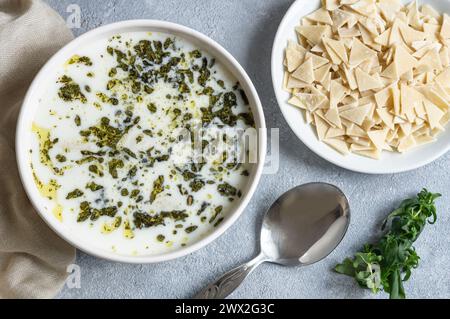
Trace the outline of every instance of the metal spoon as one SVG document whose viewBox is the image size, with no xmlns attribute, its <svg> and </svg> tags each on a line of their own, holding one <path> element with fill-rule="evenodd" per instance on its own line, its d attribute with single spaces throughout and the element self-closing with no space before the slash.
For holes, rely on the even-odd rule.
<svg viewBox="0 0 450 319">
<path fill-rule="evenodd" d="M 347 231 L 350 221 L 350 210 L 347 198 L 340 189 L 330 184 L 318 183 L 312 183 L 297 187 L 284 194 L 274 203 L 265 216 L 261 233 L 261 254 L 250 262 L 229 272 L 198 294 L 194 299 L 223 299 L 231 294 L 255 268 L 264 262 L 268 262 L 286 266 L 301 266 L 314 264 L 328 256 L 340 243 Z"/>
</svg>

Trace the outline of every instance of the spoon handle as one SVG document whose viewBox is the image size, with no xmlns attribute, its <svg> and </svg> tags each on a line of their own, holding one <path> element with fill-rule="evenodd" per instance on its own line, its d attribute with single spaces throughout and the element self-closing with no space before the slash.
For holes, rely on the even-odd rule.
<svg viewBox="0 0 450 319">
<path fill-rule="evenodd" d="M 262 254 L 257 257 L 248 263 L 241 266 L 230 271 L 224 275 L 219 279 L 205 288 L 198 294 L 193 299 L 224 299 L 237 289 L 247 276 L 258 266 L 264 262 L 268 259 Z"/>
</svg>

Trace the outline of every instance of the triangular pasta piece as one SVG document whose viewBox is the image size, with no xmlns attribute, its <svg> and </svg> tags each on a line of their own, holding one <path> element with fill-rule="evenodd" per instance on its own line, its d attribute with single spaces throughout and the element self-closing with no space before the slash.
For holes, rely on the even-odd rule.
<svg viewBox="0 0 450 319">
<path fill-rule="evenodd" d="M 333 25 L 333 22 L 329 13 L 326 9 L 322 8 L 320 8 L 305 18 L 309 19 L 309 20 L 321 23 L 331 25 Z"/>
<path fill-rule="evenodd" d="M 425 110 L 427 114 L 429 124 L 431 129 L 434 129 L 441 126 L 440 123 L 441 120 L 445 114 L 445 112 L 443 111 L 438 107 L 429 101 L 427 100 L 423 100 L 424 104 Z"/>
<path fill-rule="evenodd" d="M 417 2 L 418 1 L 414 0 L 407 6 L 407 23 L 413 27 L 417 29 L 420 29 L 422 25 L 421 13 L 419 13 Z"/>
<path fill-rule="evenodd" d="M 360 41 L 358 39 L 354 39 L 353 45 L 351 50 L 349 62 L 351 66 L 355 67 L 359 65 L 362 62 L 370 59 L 377 55 L 376 52 L 366 46 Z"/>
<path fill-rule="evenodd" d="M 423 29 L 426 34 L 427 32 L 427 40 L 434 41 L 438 40 L 437 39 L 437 37 L 440 31 L 440 25 L 436 24 L 424 23 L 423 25 Z"/>
<path fill-rule="evenodd" d="M 368 104 L 362 106 L 347 110 L 340 113 L 341 117 L 350 121 L 358 125 L 362 125 L 369 112 L 370 112 L 373 106 L 372 104 Z"/>
<path fill-rule="evenodd" d="M 333 26 L 338 29 L 342 28 L 342 27 L 352 19 L 354 15 L 351 13 L 346 11 L 340 10 L 342 9 L 339 9 L 332 11 Z"/>
<path fill-rule="evenodd" d="M 367 136 L 367 132 L 357 125 L 352 123 L 352 125 L 347 127 L 346 132 L 346 134 L 350 136 L 366 138 Z"/>
<path fill-rule="evenodd" d="M 332 75 L 330 71 L 321 82 L 320 82 L 327 91 L 330 91 L 331 87 L 331 81 Z"/>
<path fill-rule="evenodd" d="M 342 125 L 341 120 L 339 114 L 339 112 L 337 108 L 331 108 L 324 115 L 327 120 L 338 128 L 342 128 Z"/>
<path fill-rule="evenodd" d="M 310 84 L 314 82 L 315 79 L 314 76 L 313 62 L 311 58 L 307 59 L 305 62 L 296 69 L 294 73 L 292 73 L 292 77 L 296 78 L 297 79 Z"/>
<path fill-rule="evenodd" d="M 326 75 L 330 72 L 331 66 L 330 64 L 327 64 L 319 68 L 314 71 L 314 76 L 316 81 L 321 82 L 324 80 Z"/>
<path fill-rule="evenodd" d="M 306 88 L 310 86 L 311 85 L 305 82 L 294 78 L 290 75 L 288 75 L 287 83 L 286 87 L 288 88 L 286 89 L 299 89 Z"/>
<path fill-rule="evenodd" d="M 378 115 L 388 128 L 392 130 L 395 130 L 394 117 L 386 108 L 377 108 L 376 111 Z"/>
<path fill-rule="evenodd" d="M 306 53 L 307 51 L 303 46 L 296 42 L 291 40 L 288 40 L 288 44 L 287 47 L 293 49 L 297 50 L 298 51 L 301 53 Z"/>
<path fill-rule="evenodd" d="M 387 129 L 383 129 L 385 130 L 376 130 L 368 131 L 367 133 L 369 137 L 372 142 L 376 147 L 376 148 L 381 150 L 385 148 L 386 146 L 386 138 L 389 130 Z"/>
<path fill-rule="evenodd" d="M 303 63 L 306 52 L 301 52 L 298 50 L 291 47 L 286 48 L 286 53 L 287 67 L 289 72 L 293 72 L 294 71 Z"/>
<path fill-rule="evenodd" d="M 374 42 L 376 42 L 376 43 L 386 47 L 387 46 L 389 45 L 389 41 L 391 33 L 392 28 L 389 28 L 380 35 L 378 37 L 374 38 Z"/>
<path fill-rule="evenodd" d="M 413 57 L 420 59 L 424 57 L 430 50 L 435 50 L 439 52 L 441 50 L 442 46 L 440 43 L 434 43 L 427 45 L 419 49 L 415 52 L 414 51 Z"/>
<path fill-rule="evenodd" d="M 403 40 L 400 31 L 400 24 L 401 22 L 397 19 L 395 19 L 393 24 L 391 28 L 388 45 L 391 46 L 395 45 L 396 43 L 398 44 L 402 42 Z"/>
<path fill-rule="evenodd" d="M 398 0 L 380 0 L 378 4 L 378 6 L 381 12 L 385 18 L 387 20 L 390 22 L 394 20 L 402 7 L 402 3 Z"/>
<path fill-rule="evenodd" d="M 441 83 L 437 82 L 435 82 L 435 86 L 432 88 L 430 88 L 428 95 L 435 95 L 440 97 L 440 100 L 446 105 L 440 105 L 440 103 L 438 103 L 436 104 L 444 109 L 448 110 L 449 106 L 450 99 L 450 95 L 445 89 Z"/>
<path fill-rule="evenodd" d="M 315 113 L 313 114 L 316 128 L 317 135 L 319 140 L 322 141 L 325 139 L 327 131 L 328 131 L 329 127 L 329 125 L 319 116 Z"/>
<path fill-rule="evenodd" d="M 423 103 L 416 103 L 414 107 L 414 110 L 417 116 L 417 117 L 415 120 L 416 123 L 418 123 L 418 121 L 422 121 L 427 120 L 427 116 L 423 101 L 421 102 Z"/>
<path fill-rule="evenodd" d="M 413 136 L 411 135 L 410 135 L 401 140 L 399 145 L 398 146 L 397 150 L 401 153 L 403 153 L 409 150 L 417 145 L 415 140 Z"/>
<path fill-rule="evenodd" d="M 411 121 L 415 119 L 415 113 L 414 109 L 416 104 L 421 103 L 424 97 L 418 91 L 411 87 L 405 84 L 401 84 L 401 114 L 406 115 L 407 118 Z"/>
<path fill-rule="evenodd" d="M 439 83 L 443 86 L 446 87 L 450 87 L 450 67 L 447 67 L 444 71 L 439 74 L 435 79 L 435 81 Z"/>
<path fill-rule="evenodd" d="M 369 17 L 376 13 L 377 9 L 375 5 L 375 1 L 371 0 L 361 0 L 349 6 L 352 8 L 352 9 L 362 15 Z"/>
<path fill-rule="evenodd" d="M 443 68 L 441 61 L 440 56 L 438 51 L 433 49 L 434 50 L 431 50 L 421 58 L 418 62 L 416 66 L 417 72 L 421 73 L 428 72 L 436 70 L 440 72 L 444 69 Z"/>
<path fill-rule="evenodd" d="M 349 150 L 348 146 L 346 142 L 338 139 L 333 138 L 331 139 L 324 139 L 323 142 L 324 142 L 343 155 L 347 155 L 349 154 Z"/>
<path fill-rule="evenodd" d="M 288 87 L 288 83 L 290 75 L 289 72 L 285 71 L 284 73 L 283 82 L 283 90 L 289 93 L 292 93 L 292 89 L 289 89 Z"/>
<path fill-rule="evenodd" d="M 333 80 L 331 81 L 330 100 L 330 108 L 334 108 L 337 107 L 338 103 L 340 103 L 343 98 L 350 93 L 348 88 L 347 88 L 341 84 L 338 80 Z"/>
<path fill-rule="evenodd" d="M 346 49 L 343 43 L 329 38 L 324 37 L 323 40 L 328 52 L 330 53 L 329 50 L 330 49 L 337 55 L 342 62 L 347 63 L 348 63 L 348 57 Z"/>
<path fill-rule="evenodd" d="M 382 88 L 383 87 L 383 83 L 377 78 L 363 71 L 359 68 L 357 68 L 355 72 L 356 79 L 358 84 L 358 89 L 362 92 L 370 90 Z"/>
<path fill-rule="evenodd" d="M 300 26 L 296 28 L 296 31 L 307 39 L 312 43 L 315 45 L 320 43 L 322 39 L 322 37 L 326 36 L 327 37 L 331 36 L 331 30 L 330 26 L 322 26 L 318 25 L 320 26 Z"/>
<path fill-rule="evenodd" d="M 401 96 L 400 91 L 397 85 L 391 87 L 392 92 L 392 96 L 394 107 L 394 114 L 396 115 L 400 115 L 401 113 Z"/>
<path fill-rule="evenodd" d="M 415 41 L 421 41 L 425 39 L 427 35 L 423 32 L 417 31 L 414 29 L 405 24 L 401 24 L 399 28 L 402 36 L 406 44 L 410 45 Z"/>
<path fill-rule="evenodd" d="M 340 28 L 338 29 L 338 33 L 341 38 L 355 38 L 360 36 L 361 35 L 360 31 L 356 28 L 352 27 L 354 28 Z"/>
<path fill-rule="evenodd" d="M 311 124 L 315 121 L 314 120 L 312 113 L 310 111 L 306 110 L 305 113 L 305 120 L 307 124 Z"/>
<path fill-rule="evenodd" d="M 331 47 L 325 44 L 324 46 L 325 46 L 326 51 L 327 55 L 330 59 L 333 64 L 335 65 L 339 65 L 343 62 L 342 61 L 339 57 L 334 51 Z"/>
<path fill-rule="evenodd" d="M 311 48 L 311 52 L 317 53 L 320 54 L 324 52 L 324 49 L 322 45 L 318 44 Z"/>
<path fill-rule="evenodd" d="M 354 69 L 346 68 L 348 67 L 344 66 L 343 69 L 347 82 L 348 85 L 351 90 L 356 90 L 358 87 L 354 71 Z"/>
<path fill-rule="evenodd" d="M 440 36 L 444 39 L 449 39 L 450 37 L 450 16 L 445 13 L 444 12 L 443 23 L 440 32 Z"/>
<path fill-rule="evenodd" d="M 351 144 L 350 149 L 352 152 L 363 151 L 371 151 L 375 148 L 371 145 L 367 146 L 365 145 L 361 145 L 356 143 L 352 143 L 354 144 Z"/>
<path fill-rule="evenodd" d="M 341 5 L 339 0 L 324 0 L 324 2 L 326 10 L 331 11 L 338 9 Z"/>
<path fill-rule="evenodd" d="M 398 80 L 400 76 L 399 74 L 398 67 L 396 61 L 393 61 L 381 74 L 382 77 L 385 77 L 394 80 Z"/>
<path fill-rule="evenodd" d="M 318 94 L 299 93 L 295 93 L 297 94 L 294 94 L 307 108 L 310 112 L 314 112 L 317 109 L 321 107 L 324 102 L 325 104 L 327 100 L 325 96 Z"/>
<path fill-rule="evenodd" d="M 326 134 L 326 139 L 328 139 L 343 136 L 347 133 L 346 132 L 344 128 L 329 128 L 329 129 Z"/>
<path fill-rule="evenodd" d="M 311 58 L 313 62 L 313 68 L 316 69 L 321 67 L 325 65 L 330 63 L 331 62 L 327 59 L 317 55 L 308 52 L 305 56 L 305 59 L 307 59 Z"/>
<path fill-rule="evenodd" d="M 416 41 L 411 44 L 411 47 L 415 50 L 417 51 L 429 46 L 433 44 L 433 42 L 426 40 L 422 41 Z"/>
<path fill-rule="evenodd" d="M 384 107 L 388 105 L 392 97 L 392 94 L 391 87 L 387 87 L 383 89 L 375 94 L 375 100 L 378 107 L 380 108 Z"/>
<path fill-rule="evenodd" d="M 356 150 L 353 152 L 359 155 L 373 159 L 378 160 L 381 158 L 381 151 L 377 149 L 374 149 L 370 150 Z"/>
<path fill-rule="evenodd" d="M 445 46 L 445 47 L 442 48 L 440 52 L 440 57 L 443 67 L 447 67 L 450 66 L 450 52 L 449 48 Z"/>
<path fill-rule="evenodd" d="M 395 57 L 395 61 L 397 65 L 398 71 L 398 75 L 401 76 L 405 73 L 413 69 L 416 65 L 417 61 L 402 45 L 398 45 L 396 49 Z"/>
<path fill-rule="evenodd" d="M 296 96 L 292 96 L 289 100 L 288 102 L 289 104 L 297 107 L 302 109 L 306 109 L 306 107 L 302 101 L 297 97 Z"/>
<path fill-rule="evenodd" d="M 368 138 L 366 134 L 366 137 L 362 138 L 363 137 L 355 137 L 351 136 L 349 139 L 349 143 L 353 143 L 358 145 L 361 146 L 369 147 L 371 150 L 373 147 L 373 146 L 371 142 Z"/>
<path fill-rule="evenodd" d="M 433 137 L 428 135 L 423 135 L 415 137 L 416 143 L 418 146 L 434 142 L 437 140 Z"/>
<path fill-rule="evenodd" d="M 404 136 L 408 136 L 411 135 L 412 131 L 412 124 L 409 122 L 406 122 L 399 124 L 400 128 L 403 133 Z"/>
</svg>

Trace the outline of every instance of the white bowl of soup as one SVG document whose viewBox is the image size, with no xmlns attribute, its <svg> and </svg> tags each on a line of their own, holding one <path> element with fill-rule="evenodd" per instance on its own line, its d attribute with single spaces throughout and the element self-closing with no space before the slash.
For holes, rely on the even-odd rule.
<svg viewBox="0 0 450 319">
<path fill-rule="evenodd" d="M 114 261 L 134 263 L 153 263 L 174 259 L 196 251 L 219 237 L 239 218 L 255 191 L 263 170 L 266 148 L 265 124 L 263 110 L 257 93 L 249 77 L 236 60 L 220 45 L 198 32 L 176 24 L 149 20 L 134 20 L 104 26 L 89 32 L 74 40 L 52 57 L 35 78 L 25 98 L 18 123 L 16 145 L 18 165 L 25 190 L 38 213 L 54 231 L 74 246 L 92 255 Z"/>
</svg>

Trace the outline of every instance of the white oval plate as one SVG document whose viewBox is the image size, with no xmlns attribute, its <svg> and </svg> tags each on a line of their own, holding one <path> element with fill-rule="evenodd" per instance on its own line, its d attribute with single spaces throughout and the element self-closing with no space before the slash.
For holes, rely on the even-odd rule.
<svg viewBox="0 0 450 319">
<path fill-rule="evenodd" d="M 314 152 L 323 158 L 336 165 L 354 171 L 371 174 L 386 174 L 397 173 L 416 169 L 432 162 L 450 150 L 450 129 L 439 135 L 436 142 L 416 148 L 405 154 L 383 152 L 381 160 L 375 160 L 352 154 L 344 156 L 318 140 L 315 132 L 311 125 L 306 124 L 301 110 L 292 106 L 287 103 L 290 95 L 282 89 L 284 73 L 283 63 L 285 50 L 288 40 L 296 40 L 295 27 L 299 25 L 301 18 L 320 8 L 320 0 L 297 0 L 288 10 L 279 27 L 274 43 L 272 54 L 272 78 L 275 92 L 279 106 L 288 124 L 301 141 Z M 419 4 L 431 4 L 437 11 L 450 13 L 450 0 L 428 0 L 419 2 Z M 407 3 L 411 1 L 403 1 Z"/>
<path fill-rule="evenodd" d="M 239 217 L 247 205 L 255 191 L 262 173 L 266 151 L 266 136 L 265 132 L 266 126 L 262 106 L 257 93 L 249 77 L 241 66 L 223 47 L 208 37 L 192 29 L 176 24 L 162 21 L 150 20 L 131 20 L 104 26 L 86 33 L 71 42 L 54 55 L 40 71 L 31 85 L 23 103 L 17 126 L 16 141 L 16 149 L 18 165 L 23 185 L 33 205 L 47 224 L 61 237 L 74 246 L 92 255 L 109 260 L 130 263 L 153 263 L 165 261 L 181 257 L 200 249 L 216 239 L 226 231 Z M 82 47 L 99 39 L 108 38 L 119 33 L 141 31 L 160 32 L 179 36 L 193 43 L 213 56 L 225 66 L 237 79 L 248 96 L 257 128 L 263 131 L 259 134 L 258 143 L 258 162 L 253 170 L 250 180 L 243 192 L 244 195 L 241 200 L 228 215 L 224 222 L 211 233 L 199 241 L 178 250 L 158 255 L 140 255 L 136 256 L 122 255 L 99 248 L 80 236 L 73 230 L 46 212 L 44 200 L 39 193 L 33 179 L 32 171 L 29 164 L 29 145 L 31 138 L 31 126 L 41 93 L 48 83 L 47 75 L 62 65 Z"/>
</svg>

